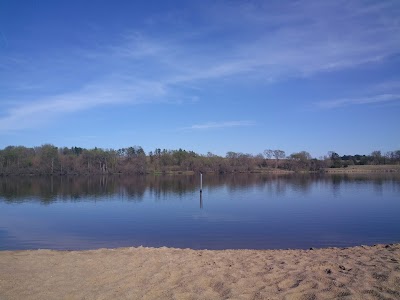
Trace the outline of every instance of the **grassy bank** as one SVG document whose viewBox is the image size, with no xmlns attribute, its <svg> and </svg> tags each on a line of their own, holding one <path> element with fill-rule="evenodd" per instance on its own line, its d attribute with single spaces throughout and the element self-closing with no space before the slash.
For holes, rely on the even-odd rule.
<svg viewBox="0 0 400 300">
<path fill-rule="evenodd" d="M 356 165 L 354 166 L 350 166 L 343 168 L 326 168 L 323 170 L 327 173 L 333 174 L 352 173 L 387 173 L 400 172 L 400 165 Z"/>
</svg>

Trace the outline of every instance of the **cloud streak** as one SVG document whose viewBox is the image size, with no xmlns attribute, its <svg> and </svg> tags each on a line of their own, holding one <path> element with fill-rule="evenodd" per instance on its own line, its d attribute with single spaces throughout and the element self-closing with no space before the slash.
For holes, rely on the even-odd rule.
<svg viewBox="0 0 400 300">
<path fill-rule="evenodd" d="M 191 126 L 183 128 L 185 130 L 203 130 L 220 129 L 224 128 L 241 127 L 254 126 L 257 124 L 253 121 L 244 120 L 240 121 L 234 121 L 214 122 L 208 122 L 200 124 L 195 124 Z"/>
<path fill-rule="evenodd" d="M 383 103 L 394 102 L 400 102 L 400 94 L 381 94 L 377 95 L 363 97 L 353 98 L 345 98 L 337 99 L 326 101 L 316 103 L 317 107 L 324 109 L 332 109 L 349 106 L 356 105 L 366 105 Z"/>
<path fill-rule="evenodd" d="M 105 81 L 107 82 L 88 85 L 77 91 L 48 97 L 42 100 L 22 103 L 15 106 L 11 106 L 3 112 L 4 116 L 0 117 L 0 132 L 4 132 L 27 129 L 44 124 L 49 121 L 53 120 L 62 115 L 86 110 L 100 106 L 112 105 L 150 103 L 154 102 L 154 99 L 162 99 L 166 92 L 162 84 L 155 82 L 138 81 L 132 82 L 123 82 Z"/>
</svg>

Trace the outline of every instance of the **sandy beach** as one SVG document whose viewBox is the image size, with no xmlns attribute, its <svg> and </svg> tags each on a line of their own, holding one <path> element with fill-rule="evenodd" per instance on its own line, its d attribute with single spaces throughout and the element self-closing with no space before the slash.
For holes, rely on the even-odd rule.
<svg viewBox="0 0 400 300">
<path fill-rule="evenodd" d="M 224 250 L 220 251 L 162 248 L 135 248 L 103 249 L 87 251 L 58 251 L 46 250 L 24 251 L 0 251 L 0 299 L 334 299 L 400 299 L 400 244 L 364 246 L 348 248 L 336 248 L 301 250 Z"/>
</svg>

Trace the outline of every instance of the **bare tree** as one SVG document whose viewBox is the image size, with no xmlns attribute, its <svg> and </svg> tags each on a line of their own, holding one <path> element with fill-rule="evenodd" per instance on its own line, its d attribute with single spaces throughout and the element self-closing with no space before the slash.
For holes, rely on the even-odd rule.
<svg viewBox="0 0 400 300">
<path fill-rule="evenodd" d="M 269 149 L 265 149 L 267 150 L 264 150 L 264 155 L 266 159 L 272 159 L 273 155 L 273 150 Z"/>
<path fill-rule="evenodd" d="M 381 151 L 377 150 L 375 152 L 374 150 L 371 154 L 372 159 L 373 159 L 372 163 L 378 165 L 376 164 L 380 164 L 382 160 L 382 156 Z"/>
<path fill-rule="evenodd" d="M 268 167 L 268 160 L 271 160 L 273 157 L 273 150 L 269 149 L 265 149 L 263 153 L 267 161 L 266 164 Z"/>
<path fill-rule="evenodd" d="M 276 161 L 275 164 L 275 168 L 279 167 L 278 166 L 279 159 L 284 159 L 286 156 L 285 151 L 281 150 L 273 150 L 273 156 L 274 156 Z"/>
</svg>

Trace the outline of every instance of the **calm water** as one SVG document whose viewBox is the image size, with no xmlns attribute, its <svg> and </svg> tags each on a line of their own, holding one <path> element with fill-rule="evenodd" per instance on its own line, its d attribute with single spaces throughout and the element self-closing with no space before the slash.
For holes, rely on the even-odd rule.
<svg viewBox="0 0 400 300">
<path fill-rule="evenodd" d="M 199 192 L 199 176 L 107 177 L 44 177 L 38 178 L 28 177 L 0 178 L 0 250 L 49 248 L 54 249 L 90 249 L 104 247 L 141 246 L 161 246 L 202 249 L 248 248 L 256 249 L 301 248 L 400 242 L 400 175 L 372 176 L 282 176 L 248 175 L 220 176 L 206 174 L 204 180 L 202 199 Z"/>
</svg>

